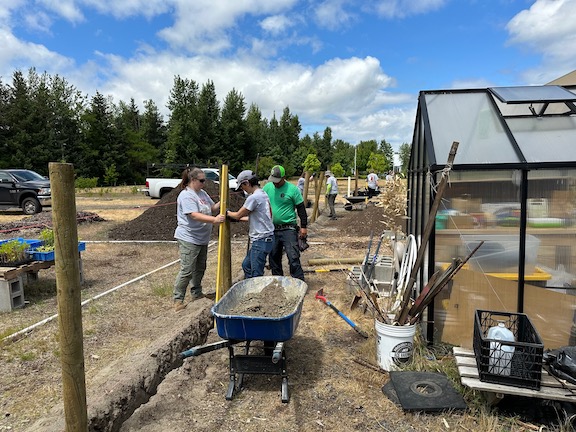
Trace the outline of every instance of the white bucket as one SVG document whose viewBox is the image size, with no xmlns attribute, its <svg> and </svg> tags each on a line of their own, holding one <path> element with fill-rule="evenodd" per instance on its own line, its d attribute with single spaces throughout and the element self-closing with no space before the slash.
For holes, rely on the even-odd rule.
<svg viewBox="0 0 576 432">
<path fill-rule="evenodd" d="M 400 326 L 396 326 L 385 324 L 375 319 L 375 327 L 377 335 L 377 361 L 380 367 L 386 371 L 390 371 L 407 362 L 412 358 L 413 350 L 413 341 L 416 329 L 416 324 Z"/>
</svg>

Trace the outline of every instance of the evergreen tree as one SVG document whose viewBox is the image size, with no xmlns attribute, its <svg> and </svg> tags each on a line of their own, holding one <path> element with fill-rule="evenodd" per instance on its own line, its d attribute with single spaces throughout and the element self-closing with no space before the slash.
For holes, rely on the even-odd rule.
<svg viewBox="0 0 576 432">
<path fill-rule="evenodd" d="M 246 128 L 247 138 L 249 145 L 252 150 L 252 154 L 247 156 L 250 161 L 250 157 L 255 159 L 259 155 L 265 154 L 266 138 L 268 126 L 266 119 L 262 117 L 262 113 L 256 104 L 251 104 L 246 115 Z M 246 165 L 250 167 L 250 164 Z"/>
<path fill-rule="evenodd" d="M 198 106 L 198 85 L 194 80 L 183 79 L 179 76 L 175 76 L 173 88 L 171 89 L 168 107 L 171 112 L 170 119 L 168 125 L 167 149 L 165 153 L 165 162 L 170 163 L 194 163 L 200 155 L 198 145 L 199 141 Z"/>
<path fill-rule="evenodd" d="M 63 78 L 57 75 L 50 78 L 50 96 L 51 116 L 49 122 L 48 127 L 53 133 L 51 138 L 53 142 L 51 146 L 54 152 L 50 160 L 60 160 L 64 162 L 72 163 L 76 169 L 81 158 L 79 154 L 81 145 L 80 124 L 80 119 L 85 109 L 85 97 L 74 86 L 70 84 Z"/>
<path fill-rule="evenodd" d="M 281 132 L 281 140 L 280 144 L 283 152 L 282 158 L 284 167 L 288 176 L 290 176 L 294 174 L 299 161 L 295 160 L 295 153 L 299 145 L 299 135 L 301 131 L 301 126 L 298 117 L 291 114 L 289 108 L 285 107 L 279 124 Z"/>
<path fill-rule="evenodd" d="M 220 146 L 219 131 L 219 126 L 220 108 L 218 103 L 214 84 L 212 81 L 209 81 L 203 85 L 199 96 L 198 111 L 199 118 L 198 122 L 199 128 L 198 146 L 205 161 L 215 158 Z"/>
<path fill-rule="evenodd" d="M 379 153 L 381 153 L 384 155 L 386 162 L 385 171 L 388 171 L 393 169 L 394 163 L 394 152 L 392 147 L 390 143 L 386 142 L 384 139 L 380 142 L 379 149 Z"/>
<path fill-rule="evenodd" d="M 317 143 L 317 154 L 320 161 L 323 169 L 327 169 L 332 162 L 333 149 L 332 148 L 332 131 L 330 127 L 326 127 L 323 134 L 322 138 Z"/>
<path fill-rule="evenodd" d="M 167 137 L 167 129 L 162 116 L 159 111 L 157 105 L 151 100 L 146 100 L 144 103 L 144 112 L 141 121 L 141 131 L 143 140 L 151 146 L 150 153 L 147 157 L 146 160 L 150 162 L 156 162 L 163 158 L 163 152 Z"/>
<path fill-rule="evenodd" d="M 283 139 L 283 135 L 278 122 L 274 113 L 272 119 L 270 120 L 268 130 L 266 136 L 266 145 L 265 150 L 263 153 L 264 156 L 268 156 L 278 164 L 284 164 L 284 153 L 281 147 L 281 144 Z"/>
<path fill-rule="evenodd" d="M 8 168 L 8 139 L 11 129 L 8 119 L 9 103 L 9 94 L 10 90 L 8 86 L 3 83 L 0 76 L 0 168 Z"/>
<path fill-rule="evenodd" d="M 80 176 L 87 177 L 97 177 L 102 183 L 107 171 L 113 166 L 124 165 L 126 150 L 120 141 L 114 125 L 114 120 L 111 111 L 110 103 L 102 94 L 97 91 L 84 115 L 83 122 L 83 146 L 81 166 L 79 170 Z"/>
<path fill-rule="evenodd" d="M 6 135 L 6 141 L 5 145 L 6 151 L 5 155 L 6 159 L 5 163 L 6 167 L 32 168 L 31 154 L 27 151 L 31 147 L 30 126 L 31 114 L 33 108 L 26 79 L 21 71 L 15 71 L 12 78 L 12 87 L 9 92 L 9 104 L 6 115 L 7 123 L 9 131 Z"/>
<path fill-rule="evenodd" d="M 233 88 L 225 98 L 222 110 L 221 119 L 221 137 L 220 160 L 224 163 L 228 162 L 231 172 L 240 172 L 245 164 L 253 159 L 254 155 L 248 139 L 246 123 L 244 118 L 246 111 L 244 96 Z"/>
</svg>

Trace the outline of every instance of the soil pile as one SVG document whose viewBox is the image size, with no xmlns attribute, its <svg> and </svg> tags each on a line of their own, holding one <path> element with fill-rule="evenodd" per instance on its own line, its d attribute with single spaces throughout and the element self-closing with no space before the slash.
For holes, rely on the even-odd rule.
<svg viewBox="0 0 576 432">
<path fill-rule="evenodd" d="M 24 230 L 34 230 L 38 232 L 47 227 L 52 227 L 52 212 L 43 212 L 11 222 L 0 224 L 0 233 L 7 233 L 16 232 Z M 78 224 L 103 221 L 105 220 L 98 215 L 91 212 L 77 212 L 76 220 Z"/>
<path fill-rule="evenodd" d="M 181 190 L 175 187 L 171 192 L 165 195 L 152 207 L 133 220 L 118 226 L 110 231 L 109 238 L 116 240 L 174 240 L 174 232 L 177 226 L 177 198 Z M 237 211 L 241 207 L 245 200 L 242 194 L 231 190 L 228 208 L 233 211 Z M 219 201 L 219 186 L 210 180 L 206 180 L 204 189 L 216 203 Z M 248 230 L 248 223 L 230 223 L 231 236 L 247 234 Z M 212 237 L 217 238 L 219 229 L 215 228 L 212 231 Z"/>
</svg>

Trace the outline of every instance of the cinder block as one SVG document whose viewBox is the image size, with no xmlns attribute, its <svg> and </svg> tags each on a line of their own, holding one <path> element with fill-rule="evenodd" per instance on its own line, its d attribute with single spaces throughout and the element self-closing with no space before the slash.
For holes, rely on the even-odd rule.
<svg viewBox="0 0 576 432">
<path fill-rule="evenodd" d="M 13 279 L 9 280 L 0 280 L 0 312 L 10 312 L 15 309 L 23 307 L 25 303 L 24 296 L 24 288 L 23 277 L 20 275 Z"/>
<path fill-rule="evenodd" d="M 359 266 L 353 266 L 350 271 L 350 273 L 347 277 L 346 282 L 346 286 L 349 292 L 352 293 L 356 293 L 358 288 L 359 288 L 359 283 L 361 283 L 361 267 Z"/>
</svg>

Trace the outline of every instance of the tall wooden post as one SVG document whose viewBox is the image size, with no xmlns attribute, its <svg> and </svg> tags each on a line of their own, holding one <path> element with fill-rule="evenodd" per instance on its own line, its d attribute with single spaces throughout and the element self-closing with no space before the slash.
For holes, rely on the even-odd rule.
<svg viewBox="0 0 576 432">
<path fill-rule="evenodd" d="M 55 243 L 55 260 L 59 332 L 59 341 L 62 371 L 63 394 L 66 428 L 67 432 L 85 432 L 87 428 L 87 411 L 85 377 L 83 345 L 83 334 L 81 302 L 80 276 L 78 254 L 78 240 L 76 215 L 74 179 L 74 170 L 72 164 L 56 163 L 50 162 L 49 167 L 52 195 L 52 215 Z"/>
<path fill-rule="evenodd" d="M 312 213 L 311 222 L 312 224 L 316 220 L 319 214 L 319 206 L 321 191 L 323 187 L 324 182 L 323 184 L 324 173 L 322 170 L 319 174 L 318 178 L 315 179 L 315 199 Z"/>
<path fill-rule="evenodd" d="M 308 205 L 308 198 L 309 186 L 310 182 L 309 179 L 310 175 L 308 171 L 307 170 L 304 174 L 305 176 L 305 180 L 303 193 L 304 203 L 307 208 Z"/>
<path fill-rule="evenodd" d="M 230 222 L 227 220 L 219 226 L 218 253 L 218 259 L 216 281 L 216 302 L 225 294 L 232 284 L 231 267 L 231 247 Z M 228 166 L 224 164 L 220 170 L 220 214 L 225 215 L 228 207 L 229 197 Z"/>
</svg>

